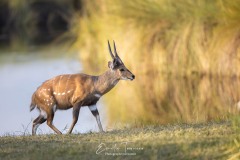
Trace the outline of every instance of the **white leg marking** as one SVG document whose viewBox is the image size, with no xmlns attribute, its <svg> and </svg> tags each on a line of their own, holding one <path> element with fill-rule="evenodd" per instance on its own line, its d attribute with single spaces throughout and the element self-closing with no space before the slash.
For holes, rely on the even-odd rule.
<svg viewBox="0 0 240 160">
<path fill-rule="evenodd" d="M 97 109 L 96 105 L 92 105 L 88 107 L 90 108 L 89 109 L 92 111 L 98 110 Z"/>
<path fill-rule="evenodd" d="M 36 124 L 38 125 L 35 125 L 33 129 L 34 131 L 35 134 L 37 129 L 40 125 L 41 124 Z"/>
<path fill-rule="evenodd" d="M 45 120 L 47 118 L 47 114 L 44 110 L 40 109 L 40 116 L 41 114 L 44 118 Z"/>
<path fill-rule="evenodd" d="M 100 119 L 100 117 L 97 113 L 96 118 L 98 125 L 100 131 L 103 132 L 103 130 L 102 125 Z"/>
<path fill-rule="evenodd" d="M 96 115 L 97 122 L 101 124 L 100 117 L 99 115 Z"/>
<path fill-rule="evenodd" d="M 54 114 L 55 113 L 57 109 L 56 106 L 57 105 L 54 105 L 53 110 Z"/>
</svg>

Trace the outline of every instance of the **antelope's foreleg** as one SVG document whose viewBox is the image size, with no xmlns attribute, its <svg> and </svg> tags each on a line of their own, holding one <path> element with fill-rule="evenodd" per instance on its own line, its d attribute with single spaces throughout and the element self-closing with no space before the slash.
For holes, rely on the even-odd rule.
<svg viewBox="0 0 240 160">
<path fill-rule="evenodd" d="M 99 129 L 100 132 L 104 132 L 102 126 L 100 119 L 99 113 L 97 108 L 96 105 L 92 105 L 90 106 L 89 107 L 89 108 L 92 113 L 96 119 Z"/>
<path fill-rule="evenodd" d="M 82 107 L 78 106 L 74 106 L 73 109 L 73 121 L 70 128 L 69 127 L 69 132 L 68 130 L 67 134 L 71 134 L 74 127 L 78 120 L 80 108 Z"/>
</svg>

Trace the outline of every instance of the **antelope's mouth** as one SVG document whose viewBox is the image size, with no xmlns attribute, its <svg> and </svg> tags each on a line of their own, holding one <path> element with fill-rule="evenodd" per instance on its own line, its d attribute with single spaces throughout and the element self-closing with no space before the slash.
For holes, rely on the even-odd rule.
<svg viewBox="0 0 240 160">
<path fill-rule="evenodd" d="M 132 77 L 123 77 L 120 79 L 125 80 L 131 80 L 131 81 L 135 79 L 135 78 L 134 74 Z"/>
<path fill-rule="evenodd" d="M 127 79 L 133 81 L 135 79 L 133 78 L 129 78 Z"/>
</svg>

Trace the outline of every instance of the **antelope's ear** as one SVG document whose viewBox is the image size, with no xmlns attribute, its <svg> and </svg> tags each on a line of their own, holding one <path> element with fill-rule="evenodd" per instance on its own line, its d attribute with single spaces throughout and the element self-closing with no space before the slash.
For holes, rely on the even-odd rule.
<svg viewBox="0 0 240 160">
<path fill-rule="evenodd" d="M 113 70 L 114 68 L 113 62 L 109 61 L 108 63 L 108 67 Z"/>
</svg>

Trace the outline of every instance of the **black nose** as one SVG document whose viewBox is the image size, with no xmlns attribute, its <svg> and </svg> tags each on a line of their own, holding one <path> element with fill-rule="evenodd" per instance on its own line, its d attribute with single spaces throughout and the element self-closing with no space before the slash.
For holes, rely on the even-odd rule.
<svg viewBox="0 0 240 160">
<path fill-rule="evenodd" d="M 132 78 L 135 79 L 135 75 L 132 75 Z"/>
</svg>

